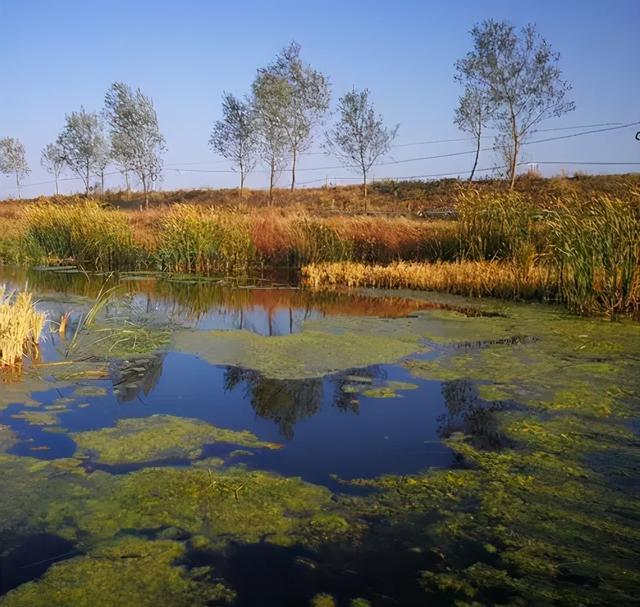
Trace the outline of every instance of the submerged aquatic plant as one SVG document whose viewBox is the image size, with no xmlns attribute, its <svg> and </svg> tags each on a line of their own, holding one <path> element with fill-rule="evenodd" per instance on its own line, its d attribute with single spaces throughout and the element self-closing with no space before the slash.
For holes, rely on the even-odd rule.
<svg viewBox="0 0 640 607">
<path fill-rule="evenodd" d="M 4 286 L 0 286 L 0 367 L 10 367 L 20 364 L 25 357 L 37 357 L 39 340 L 46 321 L 45 314 L 36 310 L 31 293 L 25 291 L 18 293 L 7 293 Z"/>
</svg>

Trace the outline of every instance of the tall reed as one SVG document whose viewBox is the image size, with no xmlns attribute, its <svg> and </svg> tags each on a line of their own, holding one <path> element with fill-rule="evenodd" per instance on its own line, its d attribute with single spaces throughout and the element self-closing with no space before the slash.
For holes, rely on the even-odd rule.
<svg viewBox="0 0 640 607">
<path fill-rule="evenodd" d="M 213 209 L 180 204 L 173 207 L 159 220 L 157 236 L 157 248 L 156 253 L 161 269 L 176 272 L 187 272 L 210 273 L 246 269 L 256 257 L 245 216 L 228 211 L 221 213 Z"/>
<path fill-rule="evenodd" d="M 548 213 L 546 220 L 549 242 L 549 256 L 558 273 L 560 295 L 568 307 L 575 312 L 611 316 L 621 313 L 636 312 L 640 309 L 640 210 L 637 204 L 603 196 L 586 204 L 580 204 L 575 200 L 569 204 L 561 204 Z"/>
<path fill-rule="evenodd" d="M 45 324 L 46 318 L 44 314 L 36 310 L 31 293 L 25 292 L 6 292 L 5 286 L 0 286 L 0 367 L 11 367 L 19 365 L 25 357 L 37 358 L 39 340 Z"/>
<path fill-rule="evenodd" d="M 535 208 L 524 196 L 516 192 L 496 192 L 488 194 L 477 189 L 459 193 L 457 208 L 459 219 L 460 246 L 463 257 L 476 260 L 487 259 L 510 259 L 527 264 L 536 253 L 533 236 L 533 225 L 535 217 Z"/>
<path fill-rule="evenodd" d="M 143 255 L 134 245 L 132 232 L 126 215 L 119 211 L 103 209 L 97 202 L 90 201 L 65 205 L 58 205 L 46 203 L 28 206 L 23 213 L 26 227 L 22 243 L 29 258 L 34 261 L 46 261 L 56 263 L 68 261 L 99 270 L 105 270 L 129 268 L 141 262 Z"/>
</svg>

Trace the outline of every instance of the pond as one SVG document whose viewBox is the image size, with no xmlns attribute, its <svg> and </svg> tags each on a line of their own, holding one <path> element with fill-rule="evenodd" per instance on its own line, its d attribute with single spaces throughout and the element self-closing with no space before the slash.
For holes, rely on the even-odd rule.
<svg viewBox="0 0 640 607">
<path fill-rule="evenodd" d="M 29 270 L 0 267 L 0 284 L 33 290 L 50 321 L 36 361 L 0 379 L 0 605 L 419 605 L 632 604 L 640 581 L 638 414 L 640 373 L 640 324 L 576 318 L 550 305 L 505 303 L 412 292 L 302 290 L 290 275 L 237 280 L 137 274 L 92 275 L 70 268 Z"/>
</svg>

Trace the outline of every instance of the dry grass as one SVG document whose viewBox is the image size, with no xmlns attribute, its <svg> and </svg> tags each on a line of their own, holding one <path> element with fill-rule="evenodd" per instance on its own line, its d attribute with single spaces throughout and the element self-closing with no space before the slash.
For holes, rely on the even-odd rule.
<svg viewBox="0 0 640 607">
<path fill-rule="evenodd" d="M 555 282 L 547 270 L 539 267 L 533 267 L 524 272 L 521 267 L 511 263 L 491 261 L 466 261 L 462 262 L 411 263 L 399 262 L 384 266 L 349 262 L 306 265 L 301 271 L 305 284 L 313 288 L 319 288 L 340 286 L 391 289 L 405 288 L 409 289 L 441 291 L 460 295 L 478 297 L 488 296 L 509 299 L 542 299 L 552 296 L 555 292 Z"/>
<path fill-rule="evenodd" d="M 30 293 L 26 292 L 14 293 L 7 293 L 4 287 L 0 285 L 0 367 L 14 367 L 20 365 L 25 357 L 35 358 L 38 354 L 38 344 L 46 319 L 44 314 L 36 310 Z"/>
</svg>

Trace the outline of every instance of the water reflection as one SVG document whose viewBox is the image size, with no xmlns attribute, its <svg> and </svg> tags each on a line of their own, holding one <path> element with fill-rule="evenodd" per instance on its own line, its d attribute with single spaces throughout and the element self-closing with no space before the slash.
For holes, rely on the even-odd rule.
<svg viewBox="0 0 640 607">
<path fill-rule="evenodd" d="M 12 287 L 33 289 L 39 297 L 49 297 L 48 305 L 60 306 L 61 297 L 71 298 L 76 297 L 95 299 L 108 287 L 117 285 L 123 298 L 142 313 L 200 329 L 213 330 L 245 330 L 265 336 L 286 335 L 300 331 L 304 321 L 331 316 L 369 316 L 391 318 L 407 316 L 421 310 L 432 309 L 451 309 L 449 305 L 410 298 L 393 296 L 381 297 L 334 291 L 326 292 L 309 291 L 282 284 L 274 278 L 232 279 L 173 278 L 169 276 L 139 275 L 88 274 L 73 270 L 56 271 L 13 268 L 0 268 L 0 283 L 6 282 Z M 459 308 L 461 312 L 471 314 L 470 310 Z"/>
<path fill-rule="evenodd" d="M 469 380 L 456 380 L 443 383 L 442 388 L 442 393 L 447 412 L 438 418 L 439 425 L 438 434 L 443 438 L 449 438 L 456 434 L 464 435 L 476 447 L 482 449 L 496 450 L 506 446 L 506 438 L 500 429 L 496 413 L 502 410 L 515 407 L 513 403 L 486 401 L 479 397 L 477 386 Z"/>
<path fill-rule="evenodd" d="M 365 369 L 349 370 L 325 378 L 289 379 L 285 380 L 268 378 L 253 370 L 231 367 L 226 368 L 224 375 L 224 388 L 228 393 L 241 388 L 243 392 L 243 398 L 249 401 L 256 414 L 263 419 L 271 421 L 276 424 L 281 435 L 288 440 L 293 440 L 295 426 L 303 419 L 314 416 L 320 409 L 328 396 L 331 406 L 343 411 L 358 413 L 359 407 L 359 395 L 345 391 L 343 387 L 358 378 L 371 382 L 375 379 L 382 379 L 386 374 L 380 366 L 372 366 Z"/>
<path fill-rule="evenodd" d="M 161 378 L 165 354 L 158 354 L 121 361 L 116 361 L 111 367 L 111 374 L 113 385 L 113 390 L 119 401 L 124 403 L 136 400 L 141 400 L 141 395 L 147 396 L 153 392 Z"/>
</svg>

